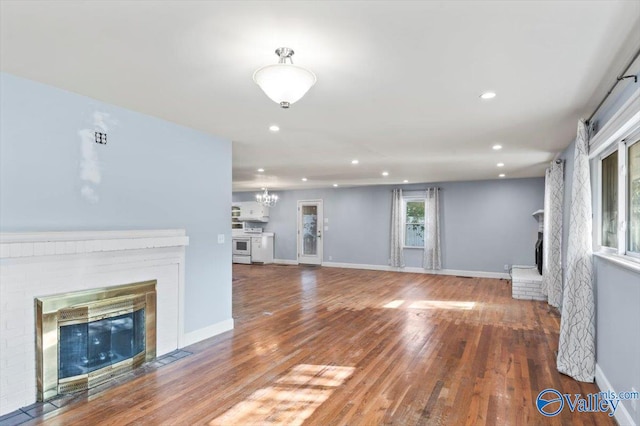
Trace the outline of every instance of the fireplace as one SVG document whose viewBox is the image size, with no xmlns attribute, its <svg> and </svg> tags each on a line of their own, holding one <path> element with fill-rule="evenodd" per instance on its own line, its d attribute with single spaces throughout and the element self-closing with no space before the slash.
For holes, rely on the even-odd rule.
<svg viewBox="0 0 640 426">
<path fill-rule="evenodd" d="M 129 371 L 156 357 L 156 280 L 36 298 L 36 368 L 38 401 L 44 401 L 57 395 L 91 388 Z"/>
<path fill-rule="evenodd" d="M 155 281 L 155 305 L 145 300 L 145 358 L 153 356 L 154 350 L 148 347 L 155 341 L 155 356 L 159 357 L 209 336 L 209 330 L 199 330 L 189 333 L 184 332 L 184 309 L 185 248 L 190 240 L 183 229 L 164 229 L 160 230 L 141 230 L 11 233 L 0 233 L 0 366 L 2 378 L 0 385 L 0 416 L 34 403 L 37 398 L 49 400 L 58 390 L 58 361 L 44 365 L 45 354 L 53 353 L 54 361 L 59 355 L 57 318 L 52 323 L 53 314 L 59 310 L 88 303 L 92 300 L 77 300 L 63 303 L 64 298 L 53 298 L 47 303 L 48 295 L 69 295 L 81 292 L 88 294 L 103 289 L 110 289 L 128 283 L 142 283 Z M 35 298 L 42 299 L 44 309 L 41 313 L 40 325 L 37 325 Z M 118 292 L 97 297 L 100 300 L 123 296 L 130 292 Z M 87 381 L 96 382 L 96 371 L 87 372 Z M 55 326 L 37 338 L 35 332 L 51 325 Z M 40 341 L 40 349 L 35 344 L 36 340 Z M 137 301 L 126 302 L 136 306 Z M 117 325 L 128 321 L 116 321 Z M 111 371 L 119 366 L 112 365 Z"/>
</svg>

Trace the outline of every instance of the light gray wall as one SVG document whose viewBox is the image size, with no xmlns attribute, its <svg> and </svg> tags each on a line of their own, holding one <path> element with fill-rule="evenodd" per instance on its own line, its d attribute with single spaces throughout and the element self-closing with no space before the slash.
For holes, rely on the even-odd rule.
<svg viewBox="0 0 640 426">
<path fill-rule="evenodd" d="M 616 391 L 629 391 L 633 388 L 640 391 L 640 274 L 624 268 L 607 260 L 594 256 L 594 286 L 596 306 L 596 343 L 597 351 L 596 362 L 604 374 Z M 563 231 L 563 259 L 566 260 L 566 252 L 568 244 L 568 235 L 572 180 L 574 164 L 575 141 L 574 140 L 560 156 L 565 159 L 565 189 Z M 594 117 L 598 130 L 604 126 L 631 95 L 637 86 L 626 80 L 620 84 L 611 100 Z M 622 402 L 637 424 L 640 424 L 640 409 L 635 414 L 629 401 Z M 592 189 L 595 201 L 596 161 L 591 161 Z M 566 262 L 563 261 L 563 268 L 566 277 Z"/>
<path fill-rule="evenodd" d="M 633 388 L 640 392 L 640 274 L 621 267 L 603 258 L 595 257 L 594 263 L 595 271 L 597 319 L 596 318 L 597 353 L 596 357 L 597 363 L 610 383 L 617 392 L 624 391 L 629 391 Z M 634 414 L 630 401 L 622 401 L 628 412 L 632 415 L 636 424 L 640 424 L 640 410 Z"/>
<path fill-rule="evenodd" d="M 441 188 L 441 196 L 443 268 L 448 269 L 470 271 L 503 272 L 503 264 L 534 264 L 534 245 L 537 238 L 537 222 L 532 216 L 533 211 L 543 208 L 544 183 L 542 178 L 463 182 L 451 182 L 415 185 L 400 185 L 405 190 L 409 190 L 437 186 Z M 396 186 L 367 186 L 369 187 L 275 191 L 281 199 L 270 211 L 270 220 L 264 230 L 275 233 L 275 258 L 296 260 L 296 209 L 298 200 L 322 199 L 324 203 L 324 216 L 329 219 L 329 230 L 324 233 L 324 261 L 376 265 L 388 265 L 391 206 L 391 189 Z M 406 266 L 422 267 L 422 249 L 405 249 Z M 255 192 L 239 192 L 233 194 L 233 201 L 247 201 L 255 199 Z"/>
<path fill-rule="evenodd" d="M 0 79 L 0 232 L 103 230 L 185 228 L 191 242 L 186 251 L 185 332 L 193 331 L 231 318 L 231 258 L 229 206 L 231 202 L 231 143 L 191 129 L 48 86 L 2 73 Z M 89 161 L 78 132 L 82 129 L 95 130 L 94 115 L 101 112 L 109 126 L 107 145 L 90 145 L 96 155 L 95 161 Z M 93 173 L 100 173 L 100 183 L 89 183 L 81 178 L 82 167 Z M 93 189 L 96 200 L 82 195 L 81 189 L 86 184 Z M 227 243 L 217 245 L 217 234 L 225 234 Z"/>
</svg>

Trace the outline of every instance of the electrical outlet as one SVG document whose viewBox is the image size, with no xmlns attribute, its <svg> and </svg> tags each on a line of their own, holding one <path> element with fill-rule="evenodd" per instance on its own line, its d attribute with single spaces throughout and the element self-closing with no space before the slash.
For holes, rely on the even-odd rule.
<svg viewBox="0 0 640 426">
<path fill-rule="evenodd" d="M 504 270 L 507 271 L 509 270 L 509 266 L 508 264 L 504 264 Z"/>
<path fill-rule="evenodd" d="M 95 142 L 99 144 L 107 144 L 107 133 L 97 132 L 98 131 L 94 132 L 95 138 Z"/>
</svg>

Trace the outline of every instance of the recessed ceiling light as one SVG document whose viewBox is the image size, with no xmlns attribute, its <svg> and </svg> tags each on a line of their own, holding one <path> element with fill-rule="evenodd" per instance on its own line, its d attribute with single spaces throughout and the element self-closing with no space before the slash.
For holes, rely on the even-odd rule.
<svg viewBox="0 0 640 426">
<path fill-rule="evenodd" d="M 307 177 L 303 177 L 301 180 L 305 182 L 309 179 L 305 178 Z"/>
<path fill-rule="evenodd" d="M 499 174 L 500 179 L 501 178 L 504 178 L 505 176 L 505 174 L 503 173 L 501 174 Z"/>
<path fill-rule="evenodd" d="M 339 186 L 336 182 L 335 184 L 334 182 L 333 187 L 338 187 Z"/>
<path fill-rule="evenodd" d="M 269 130 L 272 132 L 278 132 L 280 130 L 279 126 L 274 124 L 269 127 Z"/>
<path fill-rule="evenodd" d="M 492 147 L 493 150 L 498 150 L 502 149 L 502 145 L 498 144 L 494 145 Z"/>
<path fill-rule="evenodd" d="M 403 179 L 403 183 L 408 183 L 409 181 L 405 179 L 404 181 Z"/>
<path fill-rule="evenodd" d="M 358 159 L 354 159 L 351 161 L 352 162 L 350 163 L 355 165 L 359 164 L 359 160 Z"/>
<path fill-rule="evenodd" d="M 389 175 L 389 172 L 385 171 L 383 171 L 382 174 L 382 176 L 386 176 L 385 177 Z"/>
<path fill-rule="evenodd" d="M 496 97 L 496 93 L 494 92 L 489 91 L 481 94 L 480 97 L 481 99 L 486 100 L 492 99 Z"/>
<path fill-rule="evenodd" d="M 258 172 L 262 172 L 266 171 L 262 168 L 257 169 Z"/>
<path fill-rule="evenodd" d="M 500 162 L 501 163 L 497 163 L 497 167 L 504 167 L 504 163 Z"/>
</svg>

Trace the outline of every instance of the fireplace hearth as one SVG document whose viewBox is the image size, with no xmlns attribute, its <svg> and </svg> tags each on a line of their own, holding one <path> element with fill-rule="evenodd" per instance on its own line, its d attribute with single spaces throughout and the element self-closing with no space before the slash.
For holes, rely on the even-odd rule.
<svg viewBox="0 0 640 426">
<path fill-rule="evenodd" d="M 156 357 L 156 280 L 138 283 L 36 298 L 36 352 L 38 401 L 45 401 L 58 395 L 87 389 L 104 383 Z"/>
</svg>

